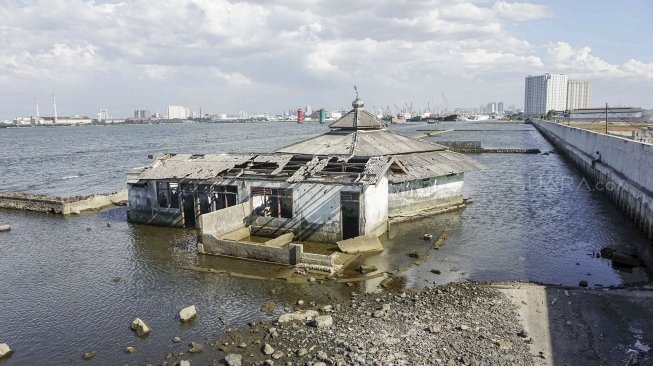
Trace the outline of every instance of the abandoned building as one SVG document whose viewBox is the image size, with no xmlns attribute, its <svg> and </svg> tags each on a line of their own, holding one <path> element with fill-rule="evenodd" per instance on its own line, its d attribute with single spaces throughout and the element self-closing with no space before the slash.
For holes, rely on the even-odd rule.
<svg viewBox="0 0 653 366">
<path fill-rule="evenodd" d="M 239 256 L 281 262 L 299 261 L 294 249 L 288 250 L 290 242 L 335 242 L 360 236 L 377 237 L 386 232 L 389 218 L 461 204 L 464 172 L 482 169 L 482 165 L 463 155 L 449 151 L 444 146 L 386 131 L 384 122 L 363 109 L 362 101 L 356 98 L 349 113 L 330 124 L 331 132 L 267 153 L 237 154 L 167 154 L 129 180 L 129 222 L 180 227 L 202 227 L 202 243 L 200 250 L 208 253 Z M 228 249 L 229 243 L 254 236 L 273 239 L 258 243 L 266 253 L 251 253 L 241 247 Z M 271 258 L 268 248 L 285 248 L 283 258 Z"/>
</svg>

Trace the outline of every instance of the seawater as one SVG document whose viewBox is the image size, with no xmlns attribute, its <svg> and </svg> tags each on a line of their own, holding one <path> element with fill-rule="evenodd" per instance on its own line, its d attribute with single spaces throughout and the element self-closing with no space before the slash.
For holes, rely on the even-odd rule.
<svg viewBox="0 0 653 366">
<path fill-rule="evenodd" d="M 0 234 L 0 341 L 9 343 L 17 352 L 1 365 L 53 365 L 86 364 L 80 357 L 86 351 L 97 351 L 93 364 L 160 364 L 168 352 L 186 352 L 191 341 L 207 344 L 217 341 L 229 329 L 269 317 L 258 310 L 266 300 L 278 303 L 276 316 L 298 300 L 327 302 L 349 296 L 350 291 L 374 290 L 381 279 L 356 283 L 354 287 L 328 282 L 322 285 L 294 284 L 243 279 L 221 274 L 188 271 L 182 267 L 197 266 L 275 277 L 280 268 L 240 260 L 196 255 L 197 231 L 134 225 L 126 222 L 126 208 L 120 207 L 68 217 L 0 209 L 0 223 L 10 223 L 13 231 Z M 559 154 L 542 155 L 510 154 L 470 154 L 489 169 L 465 174 L 465 195 L 475 202 L 462 210 L 394 226 L 382 238 L 386 252 L 358 260 L 389 271 L 398 271 L 399 282 L 409 288 L 461 280 L 524 280 L 575 286 L 581 280 L 604 286 L 650 280 L 642 268 L 629 273 L 613 268 L 610 262 L 595 255 L 603 246 L 615 246 L 627 251 L 647 251 L 648 242 L 630 221 L 599 192 L 587 188 L 581 175 Z M 269 151 L 327 131 L 319 124 L 265 123 L 234 124 L 192 124 L 0 129 L 0 191 L 22 191 L 60 195 L 72 195 L 114 191 L 125 187 L 127 169 L 152 163 L 146 155 L 173 152 L 205 153 Z M 531 125 L 444 123 L 434 125 L 410 124 L 388 127 L 406 135 L 418 134 L 417 129 L 473 129 L 426 139 L 433 142 L 444 140 L 481 140 L 484 147 L 536 148 L 547 152 L 554 149 Z M 142 317 L 153 329 L 151 336 L 142 339 L 135 336 L 128 326 L 135 317 Z M 181 324 L 176 317 L 180 308 L 196 303 L 199 317 L 191 324 Z M 433 243 L 422 239 L 424 233 L 439 235 L 446 230 L 449 236 L 441 250 L 430 249 Z M 191 357 L 194 363 L 207 364 L 216 353 L 208 346 L 203 353 Z M 420 266 L 407 254 L 414 251 L 423 254 Z M 138 347 L 134 355 L 122 352 L 126 346 Z M 175 335 L 183 339 L 179 345 L 170 341 Z M 430 269 L 440 269 L 441 275 L 431 274 Z"/>
</svg>

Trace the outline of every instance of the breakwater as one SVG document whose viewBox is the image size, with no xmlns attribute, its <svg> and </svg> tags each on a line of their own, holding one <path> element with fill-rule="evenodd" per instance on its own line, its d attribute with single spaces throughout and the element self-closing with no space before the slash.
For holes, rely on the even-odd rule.
<svg viewBox="0 0 653 366">
<path fill-rule="evenodd" d="M 94 210 L 113 205 L 122 205 L 126 203 L 127 199 L 127 189 L 108 194 L 99 194 L 87 196 L 62 197 L 37 194 L 32 194 L 13 192 L 0 193 L 0 208 L 16 209 L 21 210 L 52 213 L 63 215 L 77 214 L 83 211 Z"/>
<path fill-rule="evenodd" d="M 532 124 L 542 133 L 544 137 L 563 152 L 593 183 L 592 189 L 601 191 L 609 197 L 622 211 L 626 213 L 649 238 L 653 238 L 653 173 L 653 145 L 614 136 L 602 134 L 541 120 L 533 120 Z"/>
</svg>

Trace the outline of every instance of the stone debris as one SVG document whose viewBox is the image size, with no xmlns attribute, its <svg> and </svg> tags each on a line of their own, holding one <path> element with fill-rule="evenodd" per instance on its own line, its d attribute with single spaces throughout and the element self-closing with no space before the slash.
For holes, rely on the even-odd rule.
<svg viewBox="0 0 653 366">
<path fill-rule="evenodd" d="M 11 230 L 11 226 L 8 224 L 3 224 L 1 225 L 0 226 L 0 232 L 9 232 Z"/>
<path fill-rule="evenodd" d="M 359 272 L 363 274 L 366 274 L 374 272 L 378 270 L 378 269 L 376 266 L 372 265 L 360 265 L 358 269 Z"/>
<path fill-rule="evenodd" d="M 85 360 L 89 360 L 95 357 L 96 353 L 97 352 L 92 351 L 91 352 L 87 352 L 82 355 L 82 358 Z"/>
<path fill-rule="evenodd" d="M 199 343 L 193 342 L 192 341 L 189 345 L 190 348 L 188 352 L 191 353 L 199 353 L 203 351 L 203 345 Z"/>
<path fill-rule="evenodd" d="M 190 321 L 196 317 L 196 305 L 192 305 L 182 309 L 179 313 L 179 316 L 182 322 Z"/>
<path fill-rule="evenodd" d="M 261 307 L 261 312 L 262 312 L 268 315 L 272 315 L 274 312 L 276 308 L 276 303 L 271 301 L 266 301 Z"/>
<path fill-rule="evenodd" d="M 302 321 L 311 320 L 319 315 L 318 311 L 312 310 L 301 310 L 291 313 L 283 314 L 278 318 L 277 323 L 285 323 L 293 321 Z"/>
<path fill-rule="evenodd" d="M 14 352 L 9 346 L 7 343 L 1 343 L 0 346 L 0 359 L 2 359 L 10 357 L 13 353 Z"/>
<path fill-rule="evenodd" d="M 274 349 L 270 344 L 266 343 L 262 346 L 261 351 L 264 355 L 269 355 L 273 354 L 275 350 Z"/>
<path fill-rule="evenodd" d="M 148 335 L 151 331 L 151 329 L 147 326 L 145 322 L 139 318 L 135 318 L 132 322 L 131 325 L 131 329 L 135 331 L 138 336 L 141 337 Z"/>
<path fill-rule="evenodd" d="M 242 364 L 242 355 L 238 354 L 227 354 L 229 355 L 225 356 L 225 361 L 227 366 L 241 366 Z"/>
<path fill-rule="evenodd" d="M 641 351 L 645 353 L 649 352 L 651 348 L 652 347 L 643 344 L 638 340 L 637 340 L 634 346 Z"/>
<path fill-rule="evenodd" d="M 276 365 L 406 365 L 509 365 L 534 365 L 526 339 L 527 335 L 517 317 L 515 305 L 499 290 L 472 283 L 455 283 L 421 290 L 408 290 L 403 293 L 392 292 L 374 293 L 353 293 L 349 299 L 332 301 L 328 304 L 310 304 L 316 309 L 320 309 L 324 317 L 331 317 L 332 324 L 327 327 L 315 327 L 317 318 L 322 319 L 315 310 L 304 310 L 284 315 L 278 323 L 264 322 L 230 332 L 219 342 L 228 344 L 220 349 L 221 355 L 241 352 L 239 344 L 260 344 L 261 351 L 243 355 L 242 364 L 262 365 L 271 362 Z M 325 314 L 330 309 L 336 309 Z"/>
<path fill-rule="evenodd" d="M 329 327 L 333 325 L 333 319 L 331 315 L 325 315 L 321 316 L 318 316 L 312 321 L 311 325 L 317 328 L 325 328 Z"/>
<path fill-rule="evenodd" d="M 175 343 L 179 343 L 181 342 L 181 338 L 177 336 L 176 336 L 171 340 Z"/>
<path fill-rule="evenodd" d="M 191 366 L 191 364 L 189 360 L 180 360 L 178 364 L 178 366 Z"/>
<path fill-rule="evenodd" d="M 136 352 L 137 349 L 135 347 L 129 346 L 124 349 L 125 353 L 132 353 Z"/>
</svg>

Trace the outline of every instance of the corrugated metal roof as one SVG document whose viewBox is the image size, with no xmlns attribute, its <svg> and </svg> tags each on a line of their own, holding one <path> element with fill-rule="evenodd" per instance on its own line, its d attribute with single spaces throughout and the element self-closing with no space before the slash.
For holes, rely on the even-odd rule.
<svg viewBox="0 0 653 366">
<path fill-rule="evenodd" d="M 386 123 L 378 118 L 374 115 L 360 108 L 355 108 L 339 119 L 329 124 L 329 128 L 350 129 L 379 129 L 385 127 Z"/>
<path fill-rule="evenodd" d="M 405 167 L 407 174 L 390 171 L 388 177 L 390 182 L 396 183 L 419 179 L 448 175 L 481 170 L 485 170 L 487 168 L 478 162 L 462 154 L 449 151 L 439 151 L 435 152 L 412 154 L 398 156 L 394 157 Z"/>
<path fill-rule="evenodd" d="M 274 181 L 335 183 L 350 184 L 374 184 L 383 177 L 393 158 L 386 156 L 358 159 L 340 156 L 307 156 L 291 154 L 273 153 L 269 154 L 217 154 L 197 155 L 185 154 L 169 155 L 159 160 L 140 174 L 135 182 L 146 180 L 207 180 L 232 178 L 253 179 L 266 179 Z"/>
<path fill-rule="evenodd" d="M 438 144 L 409 137 L 400 135 L 386 130 L 357 130 L 353 131 L 337 130 L 288 146 L 281 148 L 276 152 L 296 154 L 374 156 L 395 155 L 422 152 L 446 150 L 446 147 Z"/>
</svg>

